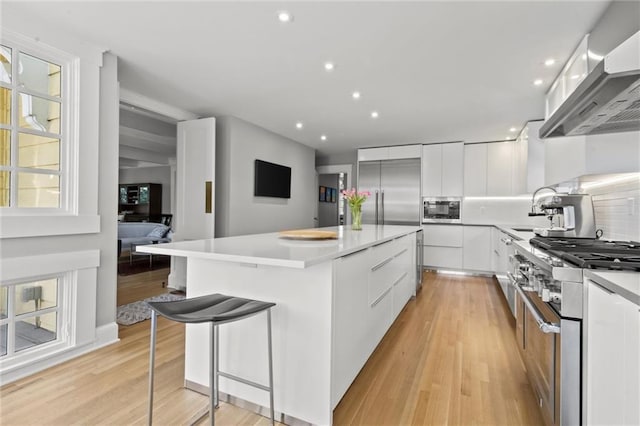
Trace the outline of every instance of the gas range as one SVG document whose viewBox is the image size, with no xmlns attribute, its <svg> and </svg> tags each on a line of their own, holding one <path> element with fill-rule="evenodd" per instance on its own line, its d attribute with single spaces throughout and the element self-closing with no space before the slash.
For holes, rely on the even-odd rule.
<svg viewBox="0 0 640 426">
<path fill-rule="evenodd" d="M 567 238 L 535 237 L 530 240 L 531 246 L 547 251 L 551 255 L 579 268 L 592 269 L 623 270 L 640 271 L 640 243 L 632 241 L 615 241 L 579 238 Z"/>
</svg>

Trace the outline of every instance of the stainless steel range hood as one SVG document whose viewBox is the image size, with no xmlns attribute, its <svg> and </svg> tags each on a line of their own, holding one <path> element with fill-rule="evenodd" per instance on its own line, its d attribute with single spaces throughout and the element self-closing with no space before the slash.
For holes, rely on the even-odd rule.
<svg viewBox="0 0 640 426">
<path fill-rule="evenodd" d="M 549 116 L 539 132 L 541 138 L 612 133 L 628 131 L 640 130 L 640 2 L 612 2 L 588 37 L 588 52 L 583 55 L 589 62 L 589 73 L 584 79 L 553 113 Z"/>
<path fill-rule="evenodd" d="M 540 138 L 594 134 L 612 133 L 626 131 L 640 130 L 640 32 L 638 32 L 605 57 L 553 114 L 547 120 L 540 130 Z"/>
</svg>

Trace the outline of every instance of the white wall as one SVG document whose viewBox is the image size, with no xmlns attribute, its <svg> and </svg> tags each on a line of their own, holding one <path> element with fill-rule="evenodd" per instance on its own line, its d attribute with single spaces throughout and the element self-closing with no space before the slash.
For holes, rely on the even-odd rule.
<svg viewBox="0 0 640 426">
<path fill-rule="evenodd" d="M 85 278 L 77 283 L 81 288 L 88 277 L 95 281 L 95 292 L 90 296 L 82 292 L 78 293 L 78 304 L 95 308 L 94 344 L 79 349 L 83 351 L 117 340 L 117 326 L 115 322 L 117 278 L 116 274 L 117 232 L 116 227 L 117 217 L 118 137 L 118 103 L 117 58 L 100 50 L 77 38 L 67 34 L 58 27 L 36 16 L 25 16 L 15 13 L 3 17 L 3 25 L 27 37 L 65 51 L 80 58 L 79 134 L 80 140 L 78 156 L 79 162 L 79 215 L 71 218 L 69 223 L 88 215 L 99 217 L 99 228 L 90 231 L 76 230 L 68 235 L 49 235 L 18 238 L 4 238 L 0 243 L 0 258 L 4 261 L 29 257 L 48 256 L 67 253 L 99 251 L 99 266 L 90 273 L 94 276 L 80 275 Z M 33 368 L 41 368 L 77 355 L 77 352 L 67 352 Z M 30 268 L 25 268 L 24 275 L 37 275 L 42 266 L 36 263 Z M 83 302 L 81 297 L 91 297 Z"/>
<path fill-rule="evenodd" d="M 217 120 L 216 141 L 216 201 L 215 205 L 216 223 L 216 237 L 230 236 L 269 232 L 290 229 L 313 227 L 313 220 L 316 203 L 315 176 L 315 151 L 311 148 L 234 117 L 222 117 Z M 291 167 L 291 199 L 284 199 L 254 196 L 254 159 L 258 159 Z"/>
<path fill-rule="evenodd" d="M 174 214 L 171 210 L 171 166 L 158 166 L 156 167 L 123 168 L 119 169 L 119 183 L 122 184 L 145 183 L 155 183 L 162 184 L 162 213 L 169 213 Z"/>
</svg>

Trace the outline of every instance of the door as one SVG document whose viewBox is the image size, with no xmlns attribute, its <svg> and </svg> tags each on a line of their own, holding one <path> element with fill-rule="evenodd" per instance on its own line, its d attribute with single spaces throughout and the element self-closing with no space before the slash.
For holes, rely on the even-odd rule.
<svg viewBox="0 0 640 426">
<path fill-rule="evenodd" d="M 363 224 L 376 224 L 377 220 L 378 206 L 375 204 L 379 201 L 380 191 L 381 161 L 373 161 L 369 162 L 359 162 L 358 191 L 369 191 L 372 195 L 367 201 L 362 204 L 362 216 Z"/>
<path fill-rule="evenodd" d="M 379 218 L 381 223 L 392 225 L 404 225 L 408 224 L 415 225 L 420 225 L 420 184 L 421 180 L 420 159 L 403 159 L 401 160 L 389 160 L 381 163 L 381 176 L 380 213 Z"/>
<path fill-rule="evenodd" d="M 175 227 L 175 239 L 184 240 L 214 238 L 214 209 L 213 205 L 214 197 L 215 157 L 215 117 L 202 119 L 178 122 L 177 152 L 177 188 L 176 195 L 177 203 Z"/>
</svg>

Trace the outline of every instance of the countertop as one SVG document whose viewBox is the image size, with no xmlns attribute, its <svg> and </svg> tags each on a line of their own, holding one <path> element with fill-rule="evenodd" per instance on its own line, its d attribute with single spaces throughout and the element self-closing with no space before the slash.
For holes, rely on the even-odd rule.
<svg viewBox="0 0 640 426">
<path fill-rule="evenodd" d="M 599 271 L 584 269 L 584 276 L 590 279 L 605 288 L 613 292 L 638 305 L 640 305 L 640 273 L 636 272 L 620 271 Z"/>
<path fill-rule="evenodd" d="M 353 253 L 384 242 L 419 231 L 421 227 L 417 226 L 373 225 L 363 225 L 363 229 L 359 231 L 352 231 L 349 226 L 328 227 L 319 229 L 338 232 L 338 238 L 334 240 L 306 241 L 284 239 L 279 237 L 279 233 L 270 233 L 200 240 L 185 241 L 162 244 L 138 246 L 136 250 L 140 252 L 185 257 L 261 265 L 279 266 L 293 268 L 304 268 Z"/>
</svg>

